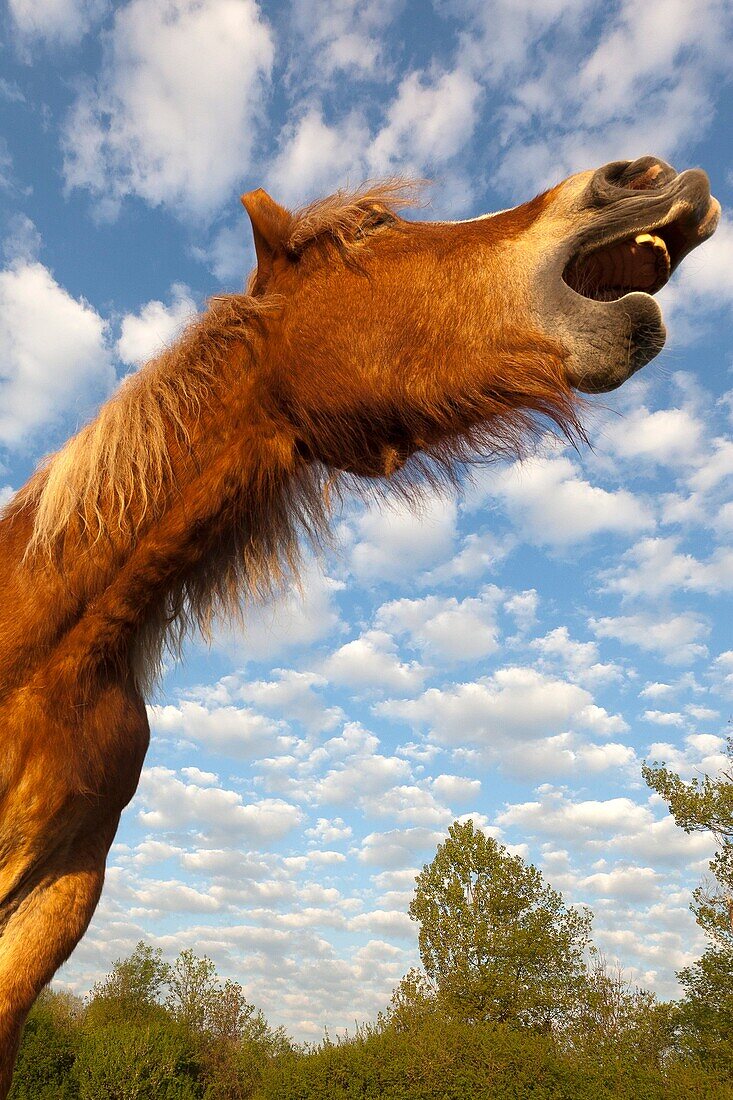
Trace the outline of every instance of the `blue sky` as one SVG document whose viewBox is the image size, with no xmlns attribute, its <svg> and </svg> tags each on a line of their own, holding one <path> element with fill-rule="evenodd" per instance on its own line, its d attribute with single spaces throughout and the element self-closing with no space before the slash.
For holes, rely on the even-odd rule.
<svg viewBox="0 0 733 1100">
<path fill-rule="evenodd" d="M 122 819 L 99 912 L 58 982 L 83 993 L 143 936 L 172 955 L 185 946 L 207 953 L 276 1021 L 303 1039 L 374 1014 L 416 958 L 416 929 L 406 916 L 414 877 L 455 817 L 467 815 L 541 868 L 568 901 L 593 908 L 597 945 L 660 995 L 675 994 L 674 972 L 702 950 L 688 903 L 713 848 L 708 838 L 680 833 L 639 776 L 643 758 L 664 758 L 686 776 L 719 769 L 733 705 L 733 653 L 731 649 L 733 416 L 733 229 L 725 217 L 715 237 L 691 256 L 661 295 L 670 336 L 664 353 L 617 393 L 593 401 L 586 421 L 594 449 L 577 453 L 548 439 L 528 463 L 479 470 L 458 496 L 426 498 L 421 516 L 349 503 L 334 518 L 335 550 L 307 564 L 302 593 L 248 613 L 244 630 L 218 627 L 212 648 L 193 642 L 182 665 L 169 668 L 151 708 L 154 739 L 138 794 Z M 294 1 L 292 5 L 238 0 L 9 0 L 3 10 L 0 56 L 0 501 L 21 485 L 37 461 L 74 431 L 125 375 L 167 343 L 213 291 L 240 289 L 254 257 L 239 192 L 264 184 L 280 202 L 296 205 L 347 183 L 398 173 L 431 178 L 429 217 L 465 217 L 513 205 L 574 171 L 653 152 L 682 167 L 705 166 L 725 211 L 731 192 L 730 6 L 720 0 L 596 3 L 586 0 Z"/>
</svg>

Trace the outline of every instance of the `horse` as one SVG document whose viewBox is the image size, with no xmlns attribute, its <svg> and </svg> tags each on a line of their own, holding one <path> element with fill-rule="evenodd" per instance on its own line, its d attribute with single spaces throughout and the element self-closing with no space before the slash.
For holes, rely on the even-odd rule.
<svg viewBox="0 0 733 1100">
<path fill-rule="evenodd" d="M 297 577 L 300 546 L 326 536 L 333 490 L 395 492 L 412 501 L 425 484 L 451 484 L 474 459 L 523 454 L 532 440 L 550 428 L 580 445 L 588 395 L 612 391 L 653 358 L 666 340 L 660 309 L 653 296 L 687 253 L 714 233 L 721 211 L 702 169 L 678 172 L 659 158 L 645 157 L 579 173 L 517 208 L 462 221 L 422 221 L 404 216 L 415 193 L 399 179 L 343 191 L 290 213 L 260 188 L 241 197 L 252 224 L 257 264 L 244 293 L 214 297 L 176 343 L 125 380 L 95 418 L 38 468 L 0 516 L 0 1098 L 7 1097 L 22 1026 L 34 999 L 81 939 L 99 901 L 109 851 L 122 811 L 135 791 L 150 739 L 144 699 L 166 647 L 177 650 L 192 628 L 208 632 L 215 617 L 235 613 L 245 599 L 264 599 Z"/>
</svg>

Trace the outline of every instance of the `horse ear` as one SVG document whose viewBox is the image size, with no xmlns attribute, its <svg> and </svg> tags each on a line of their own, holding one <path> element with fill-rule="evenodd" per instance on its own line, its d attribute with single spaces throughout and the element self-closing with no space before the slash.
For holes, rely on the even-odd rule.
<svg viewBox="0 0 733 1100">
<path fill-rule="evenodd" d="M 269 196 L 264 189 L 260 188 L 241 195 L 241 200 L 251 220 L 257 261 L 257 274 L 255 282 L 255 290 L 262 290 L 272 274 L 273 258 L 278 248 L 283 248 L 287 241 L 292 223 L 292 217 L 288 211 Z"/>
</svg>

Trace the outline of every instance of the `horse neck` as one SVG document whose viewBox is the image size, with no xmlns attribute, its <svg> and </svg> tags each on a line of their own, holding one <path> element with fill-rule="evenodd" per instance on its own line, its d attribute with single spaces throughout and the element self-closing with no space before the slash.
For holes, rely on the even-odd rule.
<svg viewBox="0 0 733 1100">
<path fill-rule="evenodd" d="M 141 492 L 128 502 L 129 514 L 120 516 L 114 489 L 114 469 L 105 480 L 111 492 L 97 503 L 98 531 L 75 515 L 49 558 L 38 548 L 29 554 L 39 500 L 30 493 L 26 503 L 4 521 L 0 535 L 0 575 L 7 564 L 5 590 L 0 581 L 0 606 L 7 609 L 0 618 L 0 669 L 5 668 L 5 678 L 36 663 L 37 658 L 54 654 L 69 667 L 102 661 L 129 662 L 139 680 L 148 680 L 167 637 L 175 646 L 189 626 L 208 628 L 212 614 L 232 610 L 244 588 L 259 594 L 275 586 L 297 555 L 297 526 L 314 504 L 308 497 L 303 465 L 297 459 L 287 429 L 269 407 L 261 379 L 267 340 L 251 338 L 246 348 L 231 349 L 218 365 L 218 378 L 184 425 L 174 418 L 167 424 L 166 476 L 152 505 Z"/>
</svg>

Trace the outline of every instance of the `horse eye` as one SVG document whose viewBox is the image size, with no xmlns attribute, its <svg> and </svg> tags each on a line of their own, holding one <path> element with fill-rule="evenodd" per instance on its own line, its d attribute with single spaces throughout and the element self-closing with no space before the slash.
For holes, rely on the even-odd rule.
<svg viewBox="0 0 733 1100">
<path fill-rule="evenodd" d="M 392 225 L 396 222 L 396 218 L 388 209 L 380 207 L 375 207 L 366 211 L 357 231 L 357 237 L 364 236 L 376 229 L 382 226 Z"/>
</svg>

